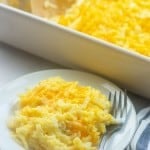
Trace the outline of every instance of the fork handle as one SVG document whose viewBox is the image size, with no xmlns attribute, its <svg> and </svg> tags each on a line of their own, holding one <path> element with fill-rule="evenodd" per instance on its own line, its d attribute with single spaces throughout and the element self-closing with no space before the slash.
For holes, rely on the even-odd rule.
<svg viewBox="0 0 150 150">
<path fill-rule="evenodd" d="M 114 129 L 109 131 L 105 134 L 102 136 L 102 139 L 100 143 L 99 150 L 105 150 L 105 147 L 107 140 L 111 138 L 112 134 L 116 131 L 120 129 L 120 126 L 119 126 L 115 128 Z"/>
</svg>

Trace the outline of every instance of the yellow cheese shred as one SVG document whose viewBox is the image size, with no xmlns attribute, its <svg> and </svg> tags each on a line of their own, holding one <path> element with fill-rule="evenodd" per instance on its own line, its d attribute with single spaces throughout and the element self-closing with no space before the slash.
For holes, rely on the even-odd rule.
<svg viewBox="0 0 150 150">
<path fill-rule="evenodd" d="M 8 125 L 15 139 L 21 144 L 28 150 L 96 150 L 101 137 L 106 131 L 106 126 L 115 123 L 115 119 L 111 115 L 109 112 L 111 108 L 111 106 L 105 95 L 100 92 L 100 91 L 89 86 L 85 86 L 81 85 L 76 81 L 66 81 L 60 77 L 54 77 L 42 81 L 37 85 L 31 89 L 28 90 L 19 97 L 18 105 L 19 107 L 11 118 Z"/>
</svg>

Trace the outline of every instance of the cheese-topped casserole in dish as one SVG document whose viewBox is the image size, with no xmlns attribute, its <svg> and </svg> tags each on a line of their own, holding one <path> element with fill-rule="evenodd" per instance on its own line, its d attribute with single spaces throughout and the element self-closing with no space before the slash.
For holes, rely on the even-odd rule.
<svg viewBox="0 0 150 150">
<path fill-rule="evenodd" d="M 28 11 L 34 14 L 45 18 L 49 20 L 53 20 L 57 23 L 87 34 L 104 40 L 125 48 L 129 50 L 134 51 L 146 56 L 150 56 L 150 10 L 150 4 L 149 0 L 90 0 L 37 0 L 39 1 L 31 0 L 8 0 L 8 4 L 15 7 Z"/>
</svg>

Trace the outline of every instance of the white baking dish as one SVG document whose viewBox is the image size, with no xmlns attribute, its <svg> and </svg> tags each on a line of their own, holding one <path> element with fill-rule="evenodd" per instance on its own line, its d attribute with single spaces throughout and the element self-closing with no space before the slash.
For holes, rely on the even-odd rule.
<svg viewBox="0 0 150 150">
<path fill-rule="evenodd" d="M 84 34 L 67 28 L 28 13 L 10 7 L 2 4 L 0 4 L 0 41 L 8 44 L 23 50 L 34 54 L 58 63 L 66 66 L 80 69 L 81 68 L 104 76 L 108 78 L 119 85 L 133 92 L 146 97 L 150 98 L 150 58 L 124 49 L 120 47 Z"/>
</svg>

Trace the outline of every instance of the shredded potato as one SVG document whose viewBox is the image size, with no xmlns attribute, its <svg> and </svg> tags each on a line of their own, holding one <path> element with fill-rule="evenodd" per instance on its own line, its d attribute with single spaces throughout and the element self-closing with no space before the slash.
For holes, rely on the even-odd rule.
<svg viewBox="0 0 150 150">
<path fill-rule="evenodd" d="M 79 83 L 74 81 L 72 82 L 68 82 L 59 77 L 54 77 L 40 82 L 38 85 L 22 94 L 19 99 L 19 107 L 11 118 L 9 122 L 9 127 L 12 133 L 16 140 L 20 143 L 28 150 L 96 150 L 98 144 L 100 140 L 102 135 L 106 132 L 106 126 L 117 122 L 115 120 L 109 113 L 111 106 L 109 102 L 105 96 L 100 91 L 93 88 L 89 86 L 85 86 L 79 85 Z"/>
</svg>

